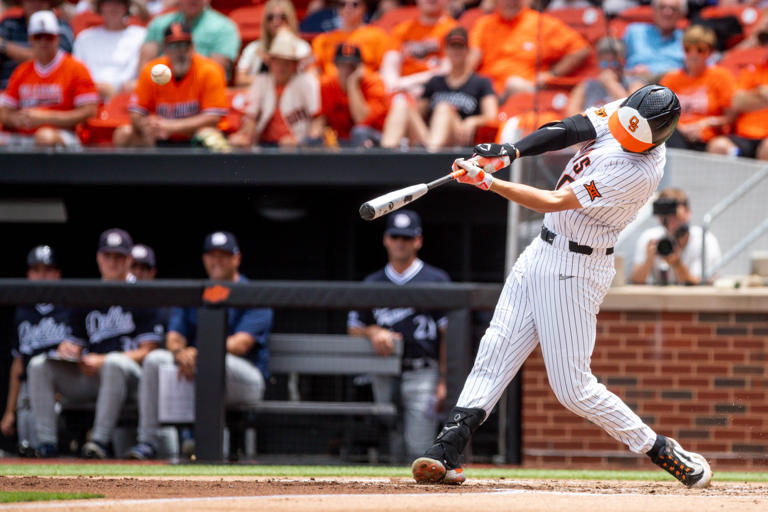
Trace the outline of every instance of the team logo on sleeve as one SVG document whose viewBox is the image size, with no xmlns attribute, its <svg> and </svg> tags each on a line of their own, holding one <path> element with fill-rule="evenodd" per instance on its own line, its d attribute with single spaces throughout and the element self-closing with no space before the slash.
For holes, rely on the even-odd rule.
<svg viewBox="0 0 768 512">
<path fill-rule="evenodd" d="M 595 184 L 594 180 L 589 183 L 584 185 L 585 188 L 589 194 L 591 202 L 595 200 L 594 199 L 598 197 L 602 197 L 597 188 Z"/>
<path fill-rule="evenodd" d="M 606 112 L 605 107 L 602 107 L 595 111 L 596 116 L 603 117 L 603 118 L 607 117 L 607 113 Z"/>
</svg>

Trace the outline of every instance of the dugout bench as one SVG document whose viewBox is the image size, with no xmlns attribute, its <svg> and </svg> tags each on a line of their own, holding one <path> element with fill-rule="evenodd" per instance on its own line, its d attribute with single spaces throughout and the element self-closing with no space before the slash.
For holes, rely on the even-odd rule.
<svg viewBox="0 0 768 512">
<path fill-rule="evenodd" d="M 393 352 L 387 356 L 378 356 L 367 338 L 343 335 L 325 334 L 274 333 L 269 337 L 270 371 L 271 375 L 339 375 L 344 376 L 373 375 L 400 376 L 403 347 L 402 340 L 397 340 Z M 235 455 L 237 447 L 245 447 L 246 458 L 255 455 L 244 441 L 246 432 L 250 429 L 291 423 L 292 417 L 338 417 L 344 419 L 344 424 L 341 455 L 349 454 L 353 444 L 360 439 L 381 443 L 386 437 L 376 435 L 380 427 L 393 428 L 397 419 L 397 409 L 394 403 L 383 403 L 352 401 L 311 401 L 293 397 L 289 400 L 265 400 L 257 405 L 227 410 L 227 423 L 230 433 L 230 456 Z"/>
</svg>

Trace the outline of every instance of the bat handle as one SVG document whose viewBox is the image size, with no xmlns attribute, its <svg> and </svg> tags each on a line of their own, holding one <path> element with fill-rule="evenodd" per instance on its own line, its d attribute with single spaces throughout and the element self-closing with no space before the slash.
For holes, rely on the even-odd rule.
<svg viewBox="0 0 768 512">
<path fill-rule="evenodd" d="M 466 174 L 466 170 L 462 169 L 459 169 L 448 174 L 431 182 L 427 183 L 428 191 L 443 185 L 452 181 L 458 177 Z"/>
</svg>

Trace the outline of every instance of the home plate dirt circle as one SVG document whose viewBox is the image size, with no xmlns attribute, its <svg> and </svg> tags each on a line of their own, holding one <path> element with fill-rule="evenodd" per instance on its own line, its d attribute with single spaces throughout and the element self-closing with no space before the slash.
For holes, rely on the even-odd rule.
<svg viewBox="0 0 768 512">
<path fill-rule="evenodd" d="M 674 510 L 678 512 L 763 512 L 768 510 L 768 483 L 714 482 L 709 489 L 689 490 L 674 482 L 543 480 L 513 480 L 509 479 L 473 480 L 456 487 L 417 484 L 406 478 L 186 477 L 145 478 L 57 477 L 0 477 L 0 488 L 6 490 L 33 490 L 101 493 L 105 499 L 72 501 L 19 503 L 0 505 L 0 510 L 134 511 L 149 512 L 245 511 L 316 512 L 388 511 L 405 512 L 431 510 L 465 510 L 488 512 L 558 511 L 563 512 L 646 512 L 650 510 Z"/>
</svg>

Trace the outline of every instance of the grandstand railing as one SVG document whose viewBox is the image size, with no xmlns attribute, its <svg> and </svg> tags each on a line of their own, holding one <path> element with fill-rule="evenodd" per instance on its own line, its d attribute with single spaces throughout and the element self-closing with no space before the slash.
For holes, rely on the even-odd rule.
<svg viewBox="0 0 768 512">
<path fill-rule="evenodd" d="M 416 307 L 447 312 L 447 407 L 455 404 L 472 361 L 471 311 L 493 309 L 501 289 L 499 285 L 447 283 L 400 286 L 351 282 L 300 281 L 253 281 L 246 283 L 215 283 L 208 281 L 180 280 L 160 280 L 133 284 L 71 279 L 56 281 L 34 282 L 23 279 L 0 279 L 0 305 L 13 306 L 47 302 L 67 306 L 103 306 L 115 304 L 146 307 L 181 306 L 198 308 L 198 349 L 195 403 L 196 418 L 195 422 L 197 461 L 223 461 L 223 433 L 225 413 L 224 390 L 224 366 L 227 326 L 226 307 L 255 307 L 327 309 L 342 310 L 379 307 Z M 520 441 L 507 438 L 506 460 L 513 463 L 521 463 Z M 520 425 L 520 407 L 512 407 L 508 412 L 507 423 Z"/>
<path fill-rule="evenodd" d="M 722 256 L 721 260 L 711 269 L 707 269 L 706 246 L 706 237 L 712 222 L 745 195 L 753 190 L 755 186 L 768 177 L 768 167 L 764 167 L 755 173 L 715 205 L 704 215 L 702 223 L 702 283 L 706 283 L 718 270 L 726 265 L 743 251 L 747 247 L 759 237 L 768 230 L 768 219 L 765 219 L 738 242 L 732 246 L 730 250 Z"/>
</svg>

